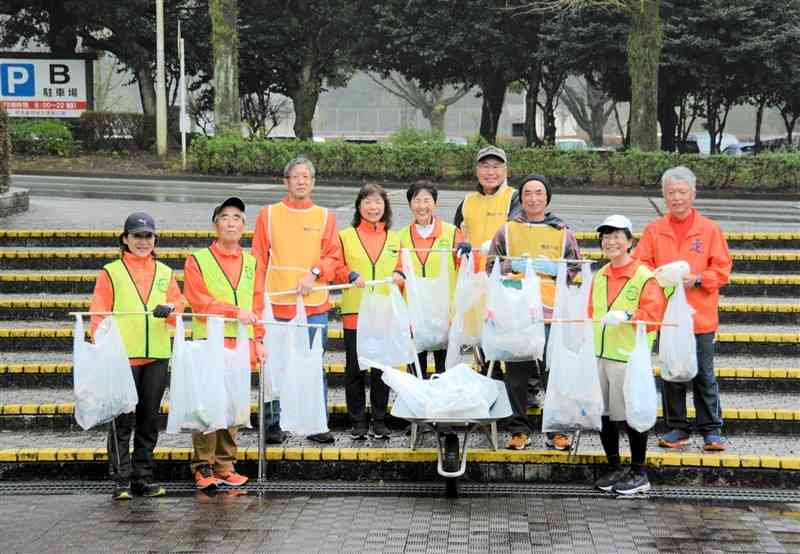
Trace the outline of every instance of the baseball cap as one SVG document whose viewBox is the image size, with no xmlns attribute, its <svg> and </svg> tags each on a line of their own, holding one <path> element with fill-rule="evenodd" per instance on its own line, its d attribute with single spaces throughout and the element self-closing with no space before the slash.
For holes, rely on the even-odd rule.
<svg viewBox="0 0 800 554">
<path fill-rule="evenodd" d="M 616 214 L 607 217 L 597 228 L 597 231 L 601 233 L 605 230 L 620 230 L 627 229 L 633 235 L 633 227 L 631 222 L 626 216 Z"/>
<path fill-rule="evenodd" d="M 229 206 L 233 206 L 239 209 L 240 211 L 245 212 L 245 204 L 240 198 L 236 197 L 229 197 L 221 203 L 221 204 L 214 208 L 212 215 L 212 224 L 216 218 L 219 214 L 224 208 Z"/>
<path fill-rule="evenodd" d="M 488 146 L 479 150 L 476 157 L 476 163 L 487 157 L 494 157 L 498 158 L 504 162 L 502 163 L 507 163 L 507 158 L 506 154 L 504 150 L 498 147 L 494 146 Z"/>
<path fill-rule="evenodd" d="M 128 216 L 124 224 L 124 233 L 127 234 L 142 232 L 149 232 L 155 234 L 155 223 L 152 217 L 148 214 L 141 212 L 137 212 Z"/>
</svg>

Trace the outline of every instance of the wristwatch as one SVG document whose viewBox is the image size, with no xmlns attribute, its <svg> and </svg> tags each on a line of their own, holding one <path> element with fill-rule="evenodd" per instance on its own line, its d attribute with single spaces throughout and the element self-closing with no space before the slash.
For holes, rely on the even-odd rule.
<svg viewBox="0 0 800 554">
<path fill-rule="evenodd" d="M 312 267 L 310 270 L 310 273 L 314 275 L 317 280 L 320 277 L 321 273 L 321 272 L 320 268 L 316 267 Z"/>
<path fill-rule="evenodd" d="M 625 311 L 626 318 L 629 322 L 633 317 L 633 312 L 629 311 Z"/>
<path fill-rule="evenodd" d="M 696 288 L 698 288 L 700 287 L 702 282 L 701 275 L 698 274 L 695 279 L 693 286 Z"/>
</svg>

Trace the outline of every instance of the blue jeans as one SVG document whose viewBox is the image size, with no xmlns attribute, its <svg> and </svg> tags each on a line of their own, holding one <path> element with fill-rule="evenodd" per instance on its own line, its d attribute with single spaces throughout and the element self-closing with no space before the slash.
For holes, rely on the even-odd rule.
<svg viewBox="0 0 800 554">
<path fill-rule="evenodd" d="M 719 434 L 723 423 L 720 404 L 719 389 L 714 370 L 714 333 L 695 334 L 698 364 L 698 373 L 691 383 L 696 414 L 694 425 L 695 430 L 703 435 L 712 434 Z M 671 430 L 676 429 L 689 433 L 691 429 L 687 418 L 686 399 L 686 393 L 690 383 L 678 383 L 662 381 L 662 401 L 665 424 Z"/>
<path fill-rule="evenodd" d="M 307 319 L 309 324 L 326 325 L 322 328 L 312 327 L 308 328 L 310 345 L 313 345 L 313 341 L 317 331 L 322 333 L 322 342 L 323 354 L 326 349 L 327 344 L 328 324 L 328 312 L 319 314 L 309 315 Z M 278 400 L 264 402 L 264 417 L 265 429 L 268 431 L 277 430 L 280 426 L 280 401 Z M 325 404 L 327 407 L 327 380 L 324 368 L 321 364 L 320 369 L 323 376 L 323 395 Z M 276 318 L 277 321 L 288 321 L 290 320 Z"/>
</svg>

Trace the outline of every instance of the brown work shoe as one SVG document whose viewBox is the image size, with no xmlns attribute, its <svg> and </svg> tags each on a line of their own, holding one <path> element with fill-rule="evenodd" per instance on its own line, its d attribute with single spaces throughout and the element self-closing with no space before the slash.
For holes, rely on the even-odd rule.
<svg viewBox="0 0 800 554">
<path fill-rule="evenodd" d="M 524 449 L 531 444 L 531 439 L 527 434 L 521 433 L 513 434 L 506 447 L 508 449 L 520 450 Z"/>
<path fill-rule="evenodd" d="M 704 450 L 713 452 L 724 451 L 726 447 L 724 439 L 716 434 L 712 433 L 704 436 Z"/>
<path fill-rule="evenodd" d="M 563 451 L 568 450 L 571 446 L 570 439 L 566 436 L 560 433 L 555 433 L 551 438 L 549 437 L 546 441 L 546 445 L 547 447 Z"/>
</svg>

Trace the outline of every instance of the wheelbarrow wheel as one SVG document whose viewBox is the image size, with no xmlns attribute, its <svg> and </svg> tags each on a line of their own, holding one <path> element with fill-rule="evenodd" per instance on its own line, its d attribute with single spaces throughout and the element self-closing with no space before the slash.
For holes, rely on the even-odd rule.
<svg viewBox="0 0 800 554">
<path fill-rule="evenodd" d="M 458 478 L 446 478 L 445 481 L 446 493 L 446 497 L 451 498 L 458 498 Z"/>
</svg>

